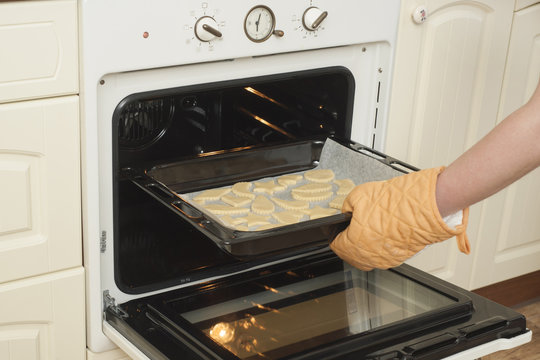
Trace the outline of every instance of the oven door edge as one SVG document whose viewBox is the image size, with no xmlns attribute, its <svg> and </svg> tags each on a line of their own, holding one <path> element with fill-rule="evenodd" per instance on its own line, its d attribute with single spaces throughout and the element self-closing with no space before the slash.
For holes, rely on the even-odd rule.
<svg viewBox="0 0 540 360">
<path fill-rule="evenodd" d="M 136 344 L 125 337 L 117 330 L 110 324 L 104 320 L 102 324 L 103 333 L 132 359 L 135 360 L 152 360 L 144 354 L 139 348 L 144 344 L 144 346 L 152 346 L 142 339 L 140 339 L 141 341 L 136 343 Z M 161 359 L 166 359 L 166 357 L 161 357 Z M 134 331 L 134 336 L 137 336 Z M 155 350 L 161 355 L 159 351 Z M 154 347 L 151 348 L 155 349 Z"/>
<path fill-rule="evenodd" d="M 527 343 L 531 341 L 532 337 L 532 331 L 528 330 L 527 332 L 510 338 L 501 338 L 475 347 L 443 359 L 441 360 L 459 360 L 480 359 L 481 357 L 489 355 L 501 350 L 506 350 L 520 346 Z"/>
</svg>

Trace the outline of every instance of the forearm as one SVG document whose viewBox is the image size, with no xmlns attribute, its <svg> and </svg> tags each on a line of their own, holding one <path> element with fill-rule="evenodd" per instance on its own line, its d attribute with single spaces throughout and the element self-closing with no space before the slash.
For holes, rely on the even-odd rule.
<svg viewBox="0 0 540 360">
<path fill-rule="evenodd" d="M 440 212 L 443 217 L 467 207 L 492 195 L 520 178 L 540 165 L 540 83 L 529 102 L 506 118 L 481 140 L 451 164 L 440 174 L 437 182 L 436 195 L 437 204 Z"/>
</svg>

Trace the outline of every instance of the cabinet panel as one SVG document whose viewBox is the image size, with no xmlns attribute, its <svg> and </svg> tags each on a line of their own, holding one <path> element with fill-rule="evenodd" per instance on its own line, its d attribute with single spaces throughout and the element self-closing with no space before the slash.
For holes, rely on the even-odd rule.
<svg viewBox="0 0 540 360">
<path fill-rule="evenodd" d="M 81 246 L 80 194 L 78 96 L 73 96 L 46 100 L 32 101 L 0 105 L 0 199 L 0 283 L 21 278 L 81 265 Z"/>
<path fill-rule="evenodd" d="M 84 275 L 83 268 L 78 268 L 0 285 L 0 353 L 0 359 L 48 360 L 83 360 L 85 356 Z"/>
<path fill-rule="evenodd" d="M 401 19 L 396 50 L 395 66 L 385 152 L 421 168 L 426 168 L 448 164 L 460 155 L 495 125 L 513 13 L 513 3 L 509 1 L 463 1 L 433 0 L 424 2 L 428 12 L 425 23 L 416 24 L 410 16 L 418 5 L 417 1 L 403 1 Z M 454 239 L 431 247 L 409 261 L 413 265 L 468 289 L 473 257 L 459 254 Z M 474 238 L 480 217 L 473 212 L 470 220 L 468 233 L 474 245 Z"/>
<path fill-rule="evenodd" d="M 535 271 L 540 270 L 540 196 L 539 186 L 540 182 L 540 169 L 537 169 L 490 199 L 486 200 L 483 210 L 484 219 L 480 228 L 478 241 L 482 244 L 482 249 L 475 256 L 475 267 L 472 288 L 477 288 Z M 530 98 L 540 79 L 540 3 L 515 13 L 502 92 L 498 118 L 499 122 L 522 105 Z"/>
<path fill-rule="evenodd" d="M 0 2 L 0 42 L 2 46 L 2 56 L 0 56 L 0 103 L 17 100 L 56 95 L 73 94 L 78 92 L 78 58 L 77 35 L 77 5 L 75 0 L 69 1 L 44 1 Z"/>
</svg>

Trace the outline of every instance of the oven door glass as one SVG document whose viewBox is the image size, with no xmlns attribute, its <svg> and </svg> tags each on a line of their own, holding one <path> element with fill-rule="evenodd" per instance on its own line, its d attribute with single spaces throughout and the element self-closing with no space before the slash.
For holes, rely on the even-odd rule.
<svg viewBox="0 0 540 360">
<path fill-rule="evenodd" d="M 264 358 L 281 358 L 306 351 L 312 348 L 371 331 L 389 329 L 389 324 L 395 324 L 394 333 L 404 331 L 414 323 L 418 326 L 425 320 L 444 317 L 447 310 L 458 316 L 468 315 L 470 301 L 449 296 L 412 280 L 395 271 L 378 271 L 364 272 L 336 261 L 335 262 L 294 269 L 281 274 L 260 278 L 251 282 L 232 284 L 199 293 L 189 299 L 183 298 L 173 299 L 162 305 L 186 320 L 193 332 L 201 334 L 241 359 Z"/>
<path fill-rule="evenodd" d="M 525 321 L 522 315 L 405 265 L 389 270 L 360 271 L 346 264 L 329 251 L 301 258 L 136 300 L 120 305 L 120 310 L 107 309 L 106 316 L 108 322 L 128 339 L 143 339 L 141 349 L 147 353 L 158 353 L 169 359 L 293 359 L 350 358 L 387 359 L 440 359 L 453 353 L 502 337 L 511 337 L 526 331 Z"/>
</svg>

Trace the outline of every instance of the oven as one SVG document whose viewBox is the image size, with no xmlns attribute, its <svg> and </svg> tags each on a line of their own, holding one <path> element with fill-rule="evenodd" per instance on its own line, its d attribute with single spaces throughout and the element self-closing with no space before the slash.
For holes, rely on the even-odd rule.
<svg viewBox="0 0 540 360">
<path fill-rule="evenodd" d="M 356 183 L 394 177 L 417 169 L 383 153 L 388 100 L 400 4 L 397 0 L 357 1 L 302 0 L 293 2 L 197 1 L 88 0 L 80 2 L 83 183 L 84 260 L 87 284 L 87 341 L 89 349 L 98 353 L 118 346 L 135 359 L 470 359 L 527 342 L 531 338 L 524 316 L 406 265 L 384 271 L 361 272 L 340 260 L 327 247 L 333 237 L 347 226 L 350 216 L 334 210 L 319 216 L 307 211 L 316 207 L 328 211 L 339 186 L 332 182 L 329 198 L 311 200 L 296 221 L 280 221 L 274 212 L 286 212 L 293 199 L 278 195 L 283 189 L 261 190 L 257 197 L 264 197 L 275 209 L 247 220 L 252 205 L 227 205 L 226 214 L 206 206 L 223 198 L 208 197 L 208 190 L 219 190 L 243 198 L 231 189 L 269 182 L 276 184 L 285 176 L 297 175 L 295 181 L 308 182 L 307 172 L 331 170 L 336 179 L 351 178 Z"/>
</svg>

